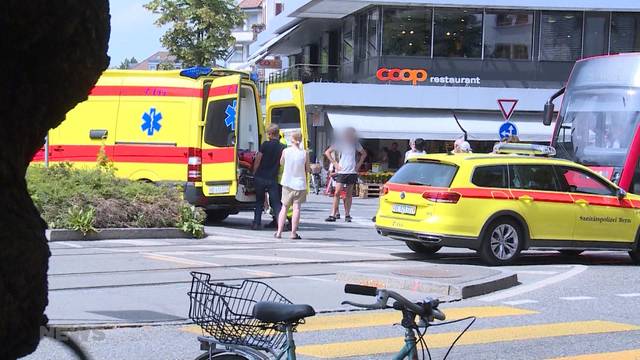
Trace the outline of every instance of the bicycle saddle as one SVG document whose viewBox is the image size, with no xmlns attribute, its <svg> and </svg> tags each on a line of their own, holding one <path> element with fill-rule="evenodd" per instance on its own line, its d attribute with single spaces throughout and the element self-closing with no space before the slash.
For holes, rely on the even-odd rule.
<svg viewBox="0 0 640 360">
<path fill-rule="evenodd" d="M 315 315 L 315 310 L 310 305 L 298 304 L 290 304 L 270 302 L 258 302 L 253 309 L 253 316 L 258 320 L 269 323 L 294 323 L 300 321 L 301 319 Z"/>
</svg>

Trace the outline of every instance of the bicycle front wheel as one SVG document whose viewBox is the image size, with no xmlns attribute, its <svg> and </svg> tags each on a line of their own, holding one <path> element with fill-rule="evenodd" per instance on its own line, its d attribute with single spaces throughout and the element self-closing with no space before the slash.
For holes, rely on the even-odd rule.
<svg viewBox="0 0 640 360">
<path fill-rule="evenodd" d="M 224 353 L 221 353 L 217 354 L 213 354 L 211 357 L 212 360 L 251 360 L 243 356 L 235 354 Z M 194 360 L 208 360 L 210 359 L 209 354 L 208 352 L 201 355 Z"/>
</svg>

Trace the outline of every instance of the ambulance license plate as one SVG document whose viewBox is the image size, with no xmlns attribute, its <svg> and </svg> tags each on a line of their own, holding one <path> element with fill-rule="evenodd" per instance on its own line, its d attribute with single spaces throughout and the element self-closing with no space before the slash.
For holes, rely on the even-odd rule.
<svg viewBox="0 0 640 360">
<path fill-rule="evenodd" d="M 225 194 L 229 193 L 230 189 L 230 186 L 228 185 L 214 185 L 208 187 L 209 191 L 209 194 Z"/>
<path fill-rule="evenodd" d="M 416 206 L 411 205 L 399 204 L 394 204 L 392 207 L 392 212 L 394 213 L 410 215 L 415 215 L 416 213 Z"/>
</svg>

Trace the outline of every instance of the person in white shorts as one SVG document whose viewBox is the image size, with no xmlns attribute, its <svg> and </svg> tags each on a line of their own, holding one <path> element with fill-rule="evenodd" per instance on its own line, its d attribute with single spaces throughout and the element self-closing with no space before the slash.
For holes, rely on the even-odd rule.
<svg viewBox="0 0 640 360">
<path fill-rule="evenodd" d="M 291 239 L 302 239 L 297 232 L 300 221 L 301 204 L 306 201 L 307 191 L 307 175 L 310 171 L 310 166 L 308 154 L 302 146 L 302 135 L 300 131 L 297 131 L 292 134 L 292 144 L 283 151 L 280 161 L 284 168 L 283 174 L 280 182 L 283 188 L 282 193 L 282 205 L 278 220 L 278 229 L 274 237 L 281 238 L 284 230 L 288 209 L 293 206 L 293 214 L 291 224 L 292 228 Z"/>
</svg>

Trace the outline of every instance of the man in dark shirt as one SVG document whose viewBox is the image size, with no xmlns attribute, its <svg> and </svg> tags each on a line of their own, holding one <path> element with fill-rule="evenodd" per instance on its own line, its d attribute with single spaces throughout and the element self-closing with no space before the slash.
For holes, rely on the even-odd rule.
<svg viewBox="0 0 640 360">
<path fill-rule="evenodd" d="M 254 168 L 256 195 L 256 202 L 252 229 L 257 230 L 261 228 L 261 218 L 264 208 L 265 194 L 269 193 L 269 203 L 275 214 L 279 214 L 281 206 L 281 197 L 279 187 L 277 180 L 280 164 L 280 160 L 284 146 L 279 140 L 279 129 L 277 125 L 271 125 L 267 131 L 269 140 L 264 142 L 260 147 L 254 163 Z"/>
<path fill-rule="evenodd" d="M 402 154 L 398 149 L 398 144 L 397 142 L 393 142 L 391 146 L 391 150 L 390 148 L 387 153 L 388 168 L 394 170 L 399 168 L 401 164 L 402 158 Z"/>
</svg>

